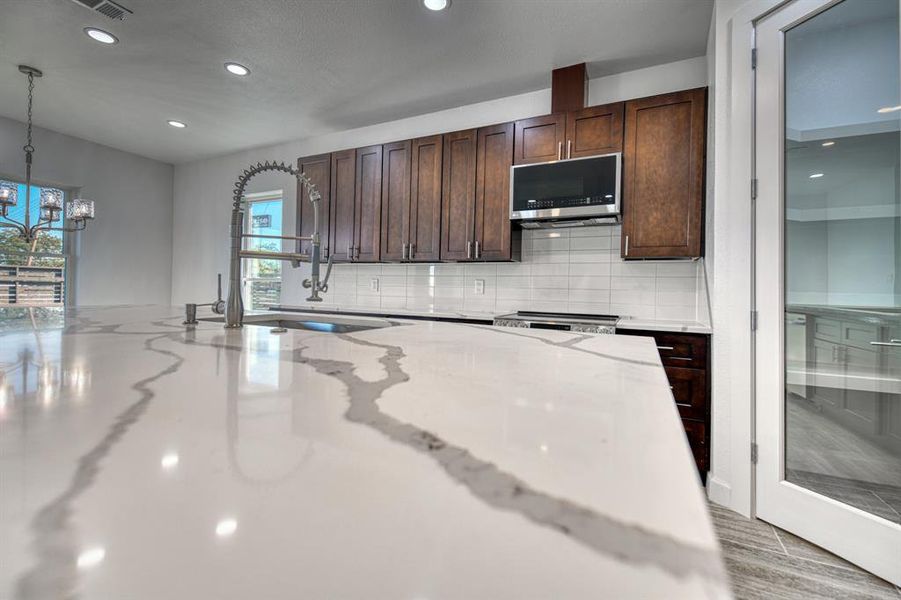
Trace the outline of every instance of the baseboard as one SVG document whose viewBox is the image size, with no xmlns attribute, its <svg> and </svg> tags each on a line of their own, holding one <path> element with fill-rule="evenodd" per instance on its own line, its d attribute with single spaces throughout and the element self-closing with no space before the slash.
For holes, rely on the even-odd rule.
<svg viewBox="0 0 901 600">
<path fill-rule="evenodd" d="M 727 508 L 731 508 L 731 486 L 720 480 L 711 474 L 708 474 L 707 483 L 707 496 L 710 501 Z"/>
</svg>

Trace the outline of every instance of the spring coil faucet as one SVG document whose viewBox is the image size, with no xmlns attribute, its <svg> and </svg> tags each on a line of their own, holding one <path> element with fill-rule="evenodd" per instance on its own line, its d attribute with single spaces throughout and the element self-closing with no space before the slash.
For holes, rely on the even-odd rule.
<svg viewBox="0 0 901 600">
<path fill-rule="evenodd" d="M 225 309 L 226 328 L 242 328 L 244 312 L 241 290 L 242 268 L 242 258 L 257 258 L 290 262 L 295 269 L 302 262 L 311 262 L 311 276 L 303 281 L 303 287 L 311 289 L 307 302 L 321 302 L 320 293 L 328 292 L 328 281 L 333 263 L 330 255 L 325 276 L 320 282 L 321 244 L 319 228 L 319 205 L 322 197 L 314 185 L 304 173 L 286 164 L 266 161 L 246 168 L 235 183 L 230 231 L 231 242 L 228 297 Z M 309 236 L 279 236 L 248 234 L 243 232 L 245 196 L 246 186 L 250 179 L 265 171 L 281 171 L 295 176 L 299 184 L 304 186 L 313 208 L 313 233 Z M 308 241 L 312 244 L 310 254 L 241 249 L 244 238 L 264 238 L 297 241 Z"/>
</svg>

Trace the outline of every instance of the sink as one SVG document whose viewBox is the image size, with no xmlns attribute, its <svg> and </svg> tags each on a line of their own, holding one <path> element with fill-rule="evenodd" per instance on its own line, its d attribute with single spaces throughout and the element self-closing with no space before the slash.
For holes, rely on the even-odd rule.
<svg viewBox="0 0 901 600">
<path fill-rule="evenodd" d="M 321 315 L 305 314 L 259 314 L 257 315 L 245 315 L 243 322 L 245 326 L 253 326 L 273 328 L 305 330 L 332 333 L 350 333 L 393 326 L 390 321 L 375 318 L 359 319 L 331 316 L 325 317 Z M 197 319 L 200 321 L 222 323 L 226 322 L 224 317 L 208 317 Z"/>
</svg>

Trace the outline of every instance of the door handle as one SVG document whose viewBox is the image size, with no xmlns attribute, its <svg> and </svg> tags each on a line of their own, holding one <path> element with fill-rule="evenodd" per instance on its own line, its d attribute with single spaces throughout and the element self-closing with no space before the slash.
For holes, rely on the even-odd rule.
<svg viewBox="0 0 901 600">
<path fill-rule="evenodd" d="M 480 258 L 480 243 L 479 241 L 475 241 L 475 257 L 476 259 Z"/>
<path fill-rule="evenodd" d="M 415 250 L 415 245 L 410 242 L 408 246 L 408 260 L 412 260 L 414 258 Z"/>
<path fill-rule="evenodd" d="M 892 347 L 901 347 L 901 340 L 892 339 L 891 341 L 887 342 L 871 341 L 870 344 L 875 346 Z"/>
<path fill-rule="evenodd" d="M 572 140 L 567 140 L 567 159 L 571 158 L 572 142 Z"/>
<path fill-rule="evenodd" d="M 406 249 L 407 245 L 404 241 L 402 244 L 402 254 L 401 261 L 406 260 Z"/>
<path fill-rule="evenodd" d="M 472 247 L 472 243 L 471 241 L 467 241 L 466 246 L 466 256 L 467 260 L 472 258 L 471 253 Z"/>
<path fill-rule="evenodd" d="M 629 235 L 625 235 L 625 246 L 624 255 L 628 257 L 629 249 Z"/>
<path fill-rule="evenodd" d="M 563 142 L 561 141 L 559 142 L 558 143 L 558 147 L 557 158 L 558 160 L 562 159 L 563 147 Z"/>
</svg>

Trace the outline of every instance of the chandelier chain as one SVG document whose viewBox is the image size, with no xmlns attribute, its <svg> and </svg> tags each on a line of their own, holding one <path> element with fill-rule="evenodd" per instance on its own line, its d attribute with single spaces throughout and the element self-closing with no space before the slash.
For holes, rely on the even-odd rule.
<svg viewBox="0 0 901 600">
<path fill-rule="evenodd" d="M 34 75 L 30 72 L 28 75 L 28 91 L 27 114 L 27 142 L 23 149 L 25 152 L 30 153 L 34 152 L 34 148 L 32 142 L 32 125 L 34 82 Z"/>
</svg>

